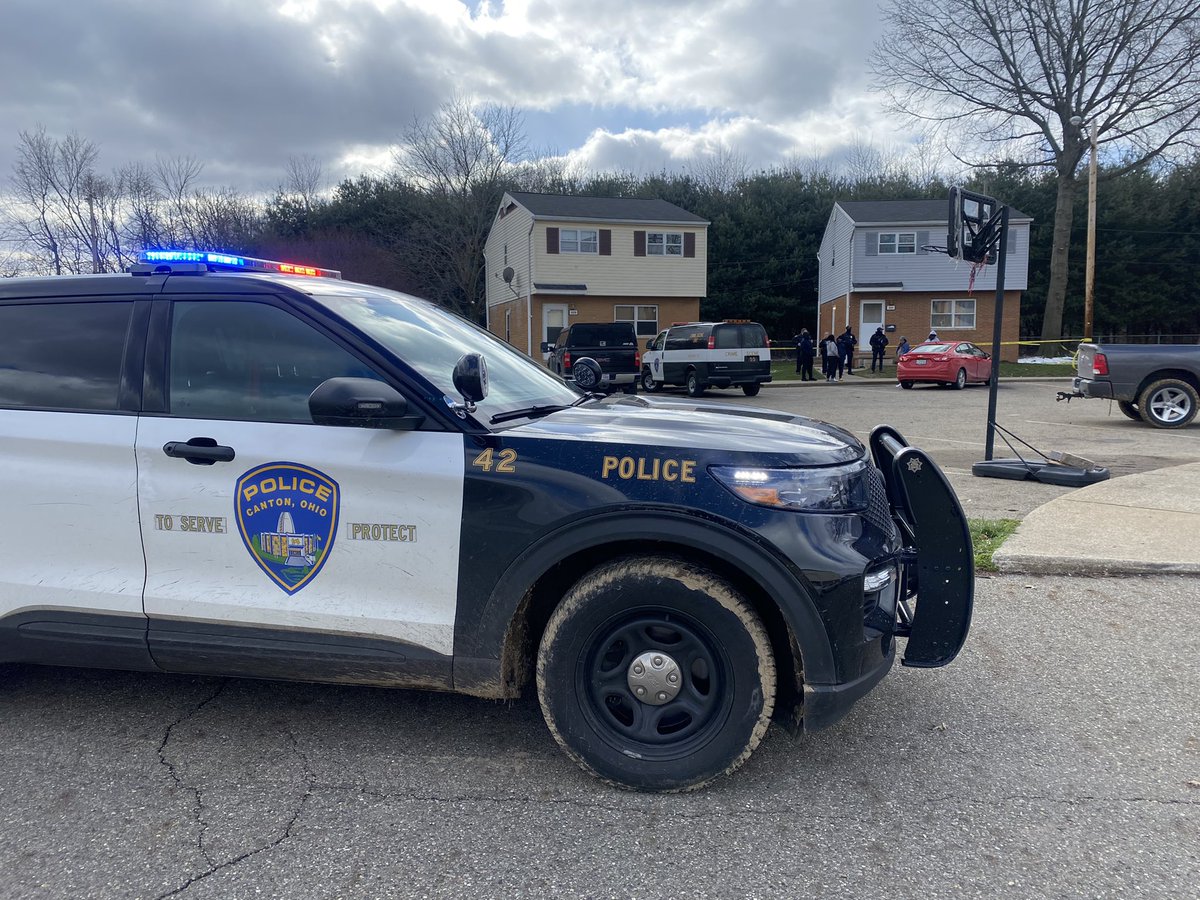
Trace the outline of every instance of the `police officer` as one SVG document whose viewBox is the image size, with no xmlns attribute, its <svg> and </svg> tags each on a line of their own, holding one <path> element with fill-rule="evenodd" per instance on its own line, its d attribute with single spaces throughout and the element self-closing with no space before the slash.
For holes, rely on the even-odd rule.
<svg viewBox="0 0 1200 900">
<path fill-rule="evenodd" d="M 884 357 L 885 349 L 888 345 L 889 341 L 882 327 L 877 327 L 875 332 L 869 340 L 872 351 L 871 371 L 875 372 L 878 363 L 878 369 L 881 373 L 884 368 Z"/>
<path fill-rule="evenodd" d="M 801 375 L 801 381 L 814 381 L 813 370 L 815 351 L 813 341 L 807 329 L 802 329 L 800 333 L 794 337 L 794 343 L 796 350 L 796 372 Z"/>
</svg>

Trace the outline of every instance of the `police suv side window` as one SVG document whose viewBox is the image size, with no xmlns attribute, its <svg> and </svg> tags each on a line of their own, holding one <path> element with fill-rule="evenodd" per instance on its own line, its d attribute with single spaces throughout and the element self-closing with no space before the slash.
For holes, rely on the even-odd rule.
<svg viewBox="0 0 1200 900">
<path fill-rule="evenodd" d="M 284 310 L 263 303 L 226 301 L 175 301 L 172 317 L 169 392 L 170 411 L 173 416 L 258 421 L 311 423 L 308 397 L 322 381 L 339 376 L 378 378 L 376 373 L 322 334 Z"/>
<path fill-rule="evenodd" d="M 30 408 L 106 412 L 117 410 L 121 370 L 132 306 L 132 301 L 52 302 L 21 304 L 0 304 L 0 407 Z"/>
</svg>

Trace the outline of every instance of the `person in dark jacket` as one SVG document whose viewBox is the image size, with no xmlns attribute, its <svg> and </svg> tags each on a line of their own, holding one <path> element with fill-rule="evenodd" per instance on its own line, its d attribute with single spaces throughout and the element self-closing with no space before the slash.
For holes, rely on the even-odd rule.
<svg viewBox="0 0 1200 900">
<path fill-rule="evenodd" d="M 837 338 L 837 340 L 841 353 L 839 369 L 843 369 L 851 375 L 853 372 L 853 354 L 858 341 L 850 326 L 847 326 L 845 331 Z"/>
<path fill-rule="evenodd" d="M 800 333 L 793 338 L 797 353 L 796 362 L 796 372 L 801 374 L 801 381 L 814 381 L 813 366 L 815 351 L 813 341 L 807 329 L 802 329 Z"/>
<path fill-rule="evenodd" d="M 872 349 L 872 354 L 871 371 L 875 373 L 878 364 L 878 371 L 882 372 L 884 369 L 884 357 L 885 349 L 888 345 L 889 341 L 882 327 L 877 327 L 875 333 L 870 337 L 869 342 Z"/>
</svg>

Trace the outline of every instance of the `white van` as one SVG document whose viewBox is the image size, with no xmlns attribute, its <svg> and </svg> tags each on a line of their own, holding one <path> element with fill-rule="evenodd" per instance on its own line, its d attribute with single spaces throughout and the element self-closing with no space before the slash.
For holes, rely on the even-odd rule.
<svg viewBox="0 0 1200 900">
<path fill-rule="evenodd" d="M 689 396 L 700 396 L 707 387 L 724 388 L 737 385 L 741 387 L 746 396 L 758 395 L 761 384 L 771 382 L 771 355 L 765 329 L 757 322 L 724 322 L 720 323 L 692 323 L 672 326 L 647 343 L 647 352 L 642 356 L 641 384 L 644 391 L 656 392 L 666 385 L 686 386 Z"/>
</svg>

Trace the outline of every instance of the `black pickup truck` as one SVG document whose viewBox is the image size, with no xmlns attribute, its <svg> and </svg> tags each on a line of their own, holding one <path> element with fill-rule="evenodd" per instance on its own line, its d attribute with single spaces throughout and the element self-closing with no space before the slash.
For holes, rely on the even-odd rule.
<svg viewBox="0 0 1200 900">
<path fill-rule="evenodd" d="M 543 354 L 550 354 L 547 364 L 550 369 L 564 378 L 573 379 L 586 390 L 598 389 L 611 390 L 619 387 L 627 394 L 636 394 L 641 365 L 637 336 L 633 324 L 628 322 L 608 323 L 576 323 L 563 330 L 554 342 L 544 342 L 541 347 Z M 573 368 L 576 361 L 584 357 L 593 359 L 601 369 L 599 383 L 591 383 L 592 371 L 581 369 L 577 374 Z"/>
<path fill-rule="evenodd" d="M 1144 421 L 1159 428 L 1178 428 L 1188 425 L 1196 416 L 1200 391 L 1200 345 L 1152 345 L 1080 343 L 1073 396 L 1116 400 L 1122 412 L 1129 418 Z"/>
</svg>

